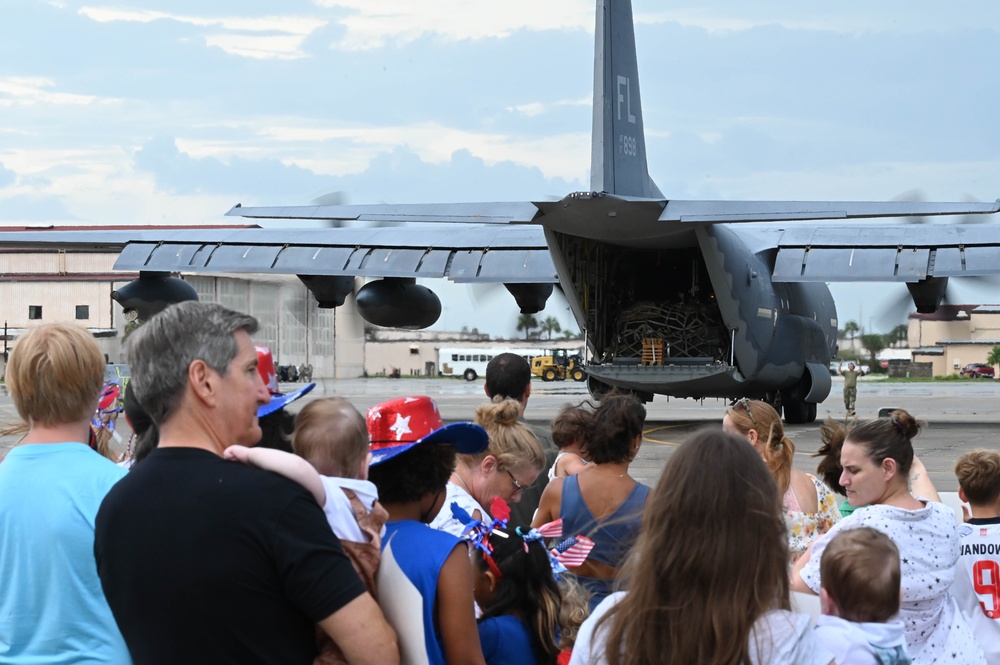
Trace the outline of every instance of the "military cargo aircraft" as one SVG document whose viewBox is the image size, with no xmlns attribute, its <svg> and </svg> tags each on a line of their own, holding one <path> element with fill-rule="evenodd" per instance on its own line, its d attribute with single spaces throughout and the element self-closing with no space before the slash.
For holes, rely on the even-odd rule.
<svg viewBox="0 0 1000 665">
<path fill-rule="evenodd" d="M 145 318 L 172 301 L 190 296 L 170 273 L 281 273 L 298 275 L 323 307 L 338 307 L 354 289 L 355 277 L 373 278 L 355 294 L 359 311 L 368 322 L 393 327 L 426 327 L 436 320 L 442 307 L 435 293 L 415 281 L 427 277 L 505 284 L 524 313 L 538 312 L 558 284 L 586 338 L 589 359 L 585 367 L 593 394 L 615 387 L 650 400 L 654 394 L 682 397 L 761 398 L 781 409 L 787 422 L 810 422 L 832 388 L 828 364 L 835 353 L 839 319 L 827 281 L 905 282 L 919 312 L 933 311 L 942 301 L 949 277 L 1000 274 L 1000 224 L 903 224 L 869 221 L 873 218 L 998 213 L 1000 203 L 745 201 L 674 200 L 664 196 L 648 174 L 631 0 L 597 0 L 591 190 L 544 202 L 258 207 L 236 206 L 226 214 L 251 219 L 332 220 L 337 228 L 74 231 L 0 233 L 0 245 L 120 250 L 116 269 L 140 271 L 140 278 L 115 294 L 129 315 Z M 864 225 L 844 222 L 868 218 Z M 354 228 L 342 222 L 370 224 Z"/>
</svg>

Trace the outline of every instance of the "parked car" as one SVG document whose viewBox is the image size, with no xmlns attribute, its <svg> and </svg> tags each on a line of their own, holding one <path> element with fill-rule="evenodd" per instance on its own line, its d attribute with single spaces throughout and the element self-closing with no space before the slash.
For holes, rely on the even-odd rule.
<svg viewBox="0 0 1000 665">
<path fill-rule="evenodd" d="M 980 378 L 989 378 L 991 379 L 995 377 L 995 370 L 992 366 L 982 363 L 969 363 L 959 371 L 960 376 L 973 379 Z"/>
</svg>

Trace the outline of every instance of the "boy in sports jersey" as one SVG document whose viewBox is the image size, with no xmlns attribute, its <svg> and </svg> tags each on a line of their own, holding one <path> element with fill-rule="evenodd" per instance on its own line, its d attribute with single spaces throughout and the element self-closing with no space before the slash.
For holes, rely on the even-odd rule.
<svg viewBox="0 0 1000 665">
<path fill-rule="evenodd" d="M 961 541 L 960 556 L 952 592 L 983 650 L 990 665 L 1000 665 L 1000 451 L 977 449 L 960 456 L 956 462 L 955 471 L 959 484 L 959 498 L 971 506 L 971 518 L 959 528 Z"/>
</svg>

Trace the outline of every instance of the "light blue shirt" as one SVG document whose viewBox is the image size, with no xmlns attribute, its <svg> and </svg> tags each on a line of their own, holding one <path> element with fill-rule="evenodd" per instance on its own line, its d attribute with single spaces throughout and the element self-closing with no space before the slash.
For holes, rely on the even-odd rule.
<svg viewBox="0 0 1000 665">
<path fill-rule="evenodd" d="M 97 511 L 108 490 L 127 472 L 81 443 L 27 444 L 11 449 L 0 464 L 0 664 L 47 664 L 86 665 L 131 663 L 130 656 L 102 591 L 94 556 L 94 527 Z"/>
</svg>

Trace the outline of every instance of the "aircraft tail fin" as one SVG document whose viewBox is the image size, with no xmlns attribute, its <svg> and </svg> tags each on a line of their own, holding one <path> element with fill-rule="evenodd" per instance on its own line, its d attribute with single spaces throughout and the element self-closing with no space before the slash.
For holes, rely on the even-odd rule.
<svg viewBox="0 0 1000 665">
<path fill-rule="evenodd" d="M 591 189 L 626 196 L 662 198 L 662 194 L 648 175 L 640 95 L 631 0 L 597 0 L 594 99 L 591 178 Z"/>
</svg>

